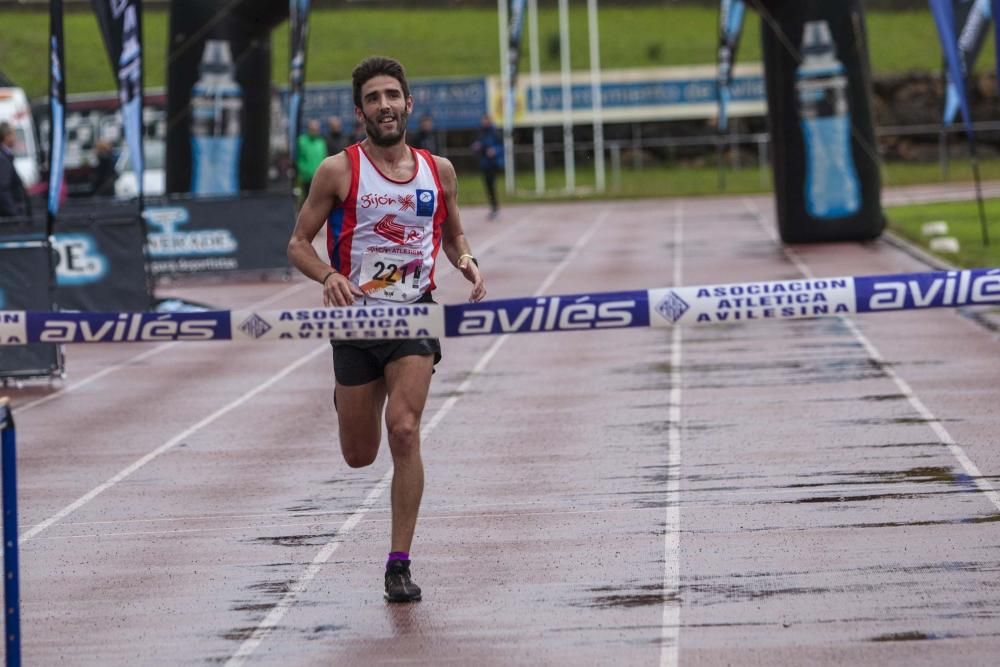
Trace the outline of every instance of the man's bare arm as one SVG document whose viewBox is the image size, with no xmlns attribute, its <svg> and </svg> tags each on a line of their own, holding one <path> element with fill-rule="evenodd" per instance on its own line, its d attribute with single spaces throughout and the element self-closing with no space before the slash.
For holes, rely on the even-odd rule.
<svg viewBox="0 0 1000 667">
<path fill-rule="evenodd" d="M 340 153 L 323 161 L 313 178 L 309 193 L 300 211 L 287 248 L 287 255 L 292 264 L 308 277 L 322 284 L 324 288 L 324 305 L 344 306 L 353 303 L 353 295 L 361 296 L 361 292 L 350 284 L 347 278 L 333 271 L 330 265 L 319 257 L 312 244 L 315 237 L 327 220 L 333 208 L 343 200 L 350 186 L 351 172 L 350 163 L 346 153 Z"/>
<path fill-rule="evenodd" d="M 485 283 L 477 264 L 471 261 L 472 253 L 461 223 L 457 200 L 457 177 L 453 166 L 448 159 L 435 156 L 435 160 L 445 197 L 445 203 L 448 214 L 442 224 L 442 246 L 450 262 L 461 270 L 466 279 L 473 284 L 470 301 L 481 301 L 486 295 Z"/>
</svg>

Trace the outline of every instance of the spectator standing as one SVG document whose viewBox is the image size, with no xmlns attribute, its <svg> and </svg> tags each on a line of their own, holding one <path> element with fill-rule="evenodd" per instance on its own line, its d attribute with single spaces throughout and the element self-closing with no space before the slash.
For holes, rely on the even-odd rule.
<svg viewBox="0 0 1000 667">
<path fill-rule="evenodd" d="M 327 143 L 320 133 L 320 124 L 317 119 L 308 120 L 306 133 L 299 136 L 297 143 L 296 168 L 298 182 L 301 188 L 303 199 L 307 197 L 314 174 L 327 155 Z"/>
<path fill-rule="evenodd" d="M 22 181 L 16 170 L 14 163 L 14 148 L 16 140 L 16 135 L 13 126 L 3 121 L 0 125 L 0 217 L 20 217 L 29 215 L 30 211 L 27 194 Z"/>
<path fill-rule="evenodd" d="M 366 138 L 367 134 L 364 124 L 359 121 L 355 121 L 350 137 L 350 143 L 354 144 L 362 142 Z"/>
<path fill-rule="evenodd" d="M 411 145 L 417 148 L 424 149 L 435 155 L 440 155 L 439 143 L 437 137 L 434 127 L 433 117 L 429 114 L 423 114 L 420 119 L 419 123 L 418 130 Z"/>
<path fill-rule="evenodd" d="M 480 156 L 480 168 L 483 178 L 487 196 L 491 209 L 489 218 L 493 219 L 497 216 L 499 209 L 496 191 L 496 174 L 504 165 L 503 145 L 499 134 L 487 112 L 481 116 L 480 130 L 476 140 L 471 147 L 474 152 Z"/>
<path fill-rule="evenodd" d="M 105 139 L 96 141 L 95 148 L 96 163 L 91 173 L 92 194 L 96 196 L 113 196 L 115 183 L 118 176 L 115 166 L 115 158 L 111 143 Z"/>
<path fill-rule="evenodd" d="M 342 123 L 339 117 L 335 116 L 331 116 L 328 120 L 328 132 L 326 136 L 327 155 L 332 156 L 342 151 L 347 146 L 347 140 L 342 131 Z"/>
</svg>

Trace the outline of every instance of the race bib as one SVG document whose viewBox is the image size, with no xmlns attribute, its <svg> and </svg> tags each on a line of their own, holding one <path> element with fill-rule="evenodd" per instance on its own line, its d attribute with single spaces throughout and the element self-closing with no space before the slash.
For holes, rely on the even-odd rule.
<svg viewBox="0 0 1000 667">
<path fill-rule="evenodd" d="M 421 294 L 419 290 L 421 272 L 423 268 L 423 258 L 382 251 L 370 251 L 363 254 L 360 278 L 360 288 L 368 296 L 389 301 L 410 302 L 417 300 Z"/>
</svg>

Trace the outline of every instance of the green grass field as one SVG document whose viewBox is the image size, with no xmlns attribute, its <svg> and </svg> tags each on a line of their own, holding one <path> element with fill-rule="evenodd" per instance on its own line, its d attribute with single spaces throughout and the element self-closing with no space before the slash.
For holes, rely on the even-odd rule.
<svg viewBox="0 0 1000 667">
<path fill-rule="evenodd" d="M 307 80 L 314 82 L 347 80 L 351 69 L 364 56 L 379 53 L 400 58 L 407 66 L 411 77 L 480 75 L 499 72 L 497 12 L 482 9 L 457 7 L 422 11 L 378 8 L 364 9 L 316 10 L 311 16 Z M 620 68 L 708 64 L 716 62 L 716 10 L 675 6 L 664 1 L 664 7 L 602 8 L 600 14 L 601 57 L 604 68 Z M 941 59 L 935 28 L 929 10 L 910 12 L 869 12 L 867 18 L 873 69 L 877 74 L 912 70 L 939 71 Z M 5 9 L 0 11 L 4 37 L 0 42 L 0 69 L 24 87 L 30 98 L 44 95 L 47 88 L 47 56 L 48 14 Z M 66 15 L 66 80 L 69 93 L 108 91 L 115 89 L 112 71 L 92 12 L 73 12 Z M 164 86 L 168 25 L 165 11 L 144 12 L 145 78 L 147 87 Z M 557 11 L 553 8 L 541 8 L 539 22 L 542 70 L 558 70 Z M 586 9 L 579 2 L 571 10 L 571 44 L 573 68 L 589 68 Z M 287 82 L 288 25 L 281 25 L 272 32 L 273 82 L 280 84 Z M 760 60 L 759 18 L 750 11 L 738 60 L 748 62 Z M 981 71 L 993 68 L 992 35 L 983 49 L 978 66 Z M 527 52 L 525 48 L 522 67 L 527 67 Z"/>
<path fill-rule="evenodd" d="M 975 201 L 892 207 L 886 210 L 890 223 L 890 229 L 929 251 L 929 239 L 922 235 L 921 228 L 926 222 L 941 221 L 948 223 L 948 235 L 956 238 L 961 246 L 958 254 L 931 253 L 957 265 L 970 268 L 979 267 L 1000 267 L 1000 199 L 988 199 L 984 202 L 990 246 L 984 245 L 978 207 Z"/>
</svg>

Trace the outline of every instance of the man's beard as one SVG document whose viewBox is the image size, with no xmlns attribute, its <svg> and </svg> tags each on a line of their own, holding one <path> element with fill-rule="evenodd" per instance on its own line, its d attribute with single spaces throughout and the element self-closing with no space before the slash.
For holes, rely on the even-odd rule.
<svg viewBox="0 0 1000 667">
<path fill-rule="evenodd" d="M 408 118 L 408 114 L 405 110 L 396 115 L 397 125 L 397 131 L 389 133 L 383 133 L 380 129 L 377 122 L 373 122 L 366 114 L 365 118 L 365 124 L 368 138 L 376 145 L 382 147 L 389 147 L 401 143 L 404 137 Z M 376 114 L 375 119 L 379 118 L 382 114 Z"/>
</svg>

